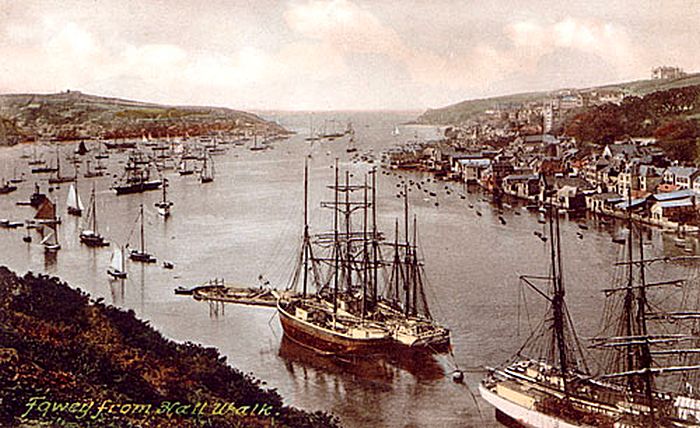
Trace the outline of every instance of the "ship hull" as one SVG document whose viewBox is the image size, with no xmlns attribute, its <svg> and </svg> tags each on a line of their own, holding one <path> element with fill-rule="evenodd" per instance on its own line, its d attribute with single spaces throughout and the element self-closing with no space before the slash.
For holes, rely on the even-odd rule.
<svg viewBox="0 0 700 428">
<path fill-rule="evenodd" d="M 384 352 L 390 346 L 392 342 L 390 338 L 386 337 L 378 338 L 351 338 L 297 319 L 282 308 L 278 301 L 277 307 L 280 320 L 285 336 L 294 342 L 322 354 L 335 355 L 374 354 Z"/>
<path fill-rule="evenodd" d="M 566 421 L 547 415 L 536 410 L 523 407 L 498 395 L 483 385 L 479 385 L 479 390 L 481 397 L 495 408 L 497 413 L 497 419 L 502 423 L 508 426 L 514 427 L 533 428 L 593 428 L 591 425 L 577 424 Z"/>
<path fill-rule="evenodd" d="M 129 194 L 145 192 L 145 191 L 158 189 L 161 185 L 161 181 L 152 181 L 150 182 L 146 182 L 135 184 L 122 186 L 118 186 L 114 187 L 117 195 Z"/>
</svg>

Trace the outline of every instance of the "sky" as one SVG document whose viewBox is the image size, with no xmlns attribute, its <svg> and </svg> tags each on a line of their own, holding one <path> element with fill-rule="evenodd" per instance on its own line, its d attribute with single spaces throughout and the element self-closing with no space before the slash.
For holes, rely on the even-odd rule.
<svg viewBox="0 0 700 428">
<path fill-rule="evenodd" d="M 470 99 L 519 92 L 576 87 L 648 78 L 652 67 L 675 64 L 690 72 L 700 71 L 700 0 L 611 1 L 483 0 L 135 0 L 0 0 L 0 93 L 49 93 L 72 89 L 94 94 L 170 104 L 212 105 L 251 110 L 423 110 Z"/>
</svg>

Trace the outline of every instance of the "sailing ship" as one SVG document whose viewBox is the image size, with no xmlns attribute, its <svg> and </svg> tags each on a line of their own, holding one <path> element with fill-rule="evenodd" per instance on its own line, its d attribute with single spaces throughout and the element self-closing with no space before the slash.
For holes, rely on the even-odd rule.
<svg viewBox="0 0 700 428">
<path fill-rule="evenodd" d="M 106 272 L 111 276 L 116 279 L 123 279 L 127 277 L 127 273 L 125 269 L 125 261 L 122 247 L 115 248 L 111 257 L 110 264 Z"/>
<path fill-rule="evenodd" d="M 157 261 L 155 257 L 150 254 L 146 252 L 145 248 L 144 229 L 144 215 L 143 204 L 141 204 L 139 217 L 140 223 L 140 244 L 139 249 L 131 249 L 129 253 L 129 258 L 134 261 L 142 262 L 147 263 L 154 263 Z"/>
<path fill-rule="evenodd" d="M 380 248 L 384 236 L 376 228 L 375 173 L 370 187 L 365 179 L 364 185 L 351 184 L 347 171 L 344 184 L 340 184 L 336 160 L 336 176 L 334 186 L 334 202 L 322 202 L 322 207 L 334 210 L 333 231 L 312 236 L 309 232 L 307 207 L 308 195 L 308 166 L 305 170 L 304 225 L 301 254 L 292 281 L 286 289 L 297 293 L 283 295 L 278 299 L 277 307 L 284 333 L 291 340 L 322 354 L 367 354 L 387 352 L 396 346 L 421 348 L 449 343 L 449 330 L 439 326 L 427 317 L 418 315 L 416 299 L 407 294 L 404 302 L 398 302 L 380 295 L 380 270 L 391 263 L 384 262 Z M 353 230 L 354 218 L 362 213 L 362 230 Z M 416 248 L 408 244 L 405 248 L 412 257 Z M 357 192 L 363 192 L 362 201 L 353 196 Z M 407 274 L 406 265 L 400 263 L 399 269 Z M 412 290 L 418 292 L 418 281 L 413 284 Z M 411 274 L 416 272 L 417 263 L 412 265 Z M 315 292 L 309 292 L 312 284 Z M 372 202 L 368 199 L 371 190 Z M 385 291 L 391 288 L 385 285 Z"/>
<path fill-rule="evenodd" d="M 158 213 L 165 218 L 169 217 L 170 213 L 171 213 L 171 209 L 174 204 L 173 202 L 167 199 L 167 187 L 169 187 L 169 183 L 167 179 L 164 179 L 162 189 L 162 200 L 154 204 L 157 209 Z"/>
<path fill-rule="evenodd" d="M 214 166 L 213 159 L 208 156 L 204 158 L 202 168 L 200 172 L 200 179 L 201 183 L 209 183 L 214 181 Z"/>
<path fill-rule="evenodd" d="M 109 244 L 99 232 L 98 229 L 96 203 L 95 187 L 93 183 L 87 214 L 84 225 L 86 225 L 80 233 L 80 242 L 90 247 L 97 247 L 108 246 Z"/>
<path fill-rule="evenodd" d="M 56 150 L 56 167 L 54 171 L 56 175 L 48 180 L 49 184 L 57 184 L 69 182 L 74 181 L 77 176 L 77 168 L 75 177 L 61 176 L 60 158 L 60 154 L 58 148 Z"/>
<path fill-rule="evenodd" d="M 91 162 L 88 158 L 86 161 L 87 166 L 86 171 L 83 176 L 86 178 L 91 178 L 104 176 L 104 172 L 102 170 L 98 170 L 97 168 L 94 170 L 91 169 Z M 98 164 L 99 166 L 99 162 L 98 160 Z"/>
<path fill-rule="evenodd" d="M 47 225 L 46 227 L 49 231 L 49 233 L 45 235 L 41 242 L 44 247 L 45 252 L 50 253 L 56 252 L 61 249 L 58 239 L 58 227 L 55 223 L 51 225 Z"/>
<path fill-rule="evenodd" d="M 350 135 L 346 149 L 346 152 L 349 153 L 357 152 L 357 148 L 355 144 L 355 132 L 353 128 L 351 123 L 348 123 L 348 128 L 346 131 L 347 134 Z"/>
<path fill-rule="evenodd" d="M 161 185 L 162 181 L 158 179 L 151 179 L 150 164 L 142 159 L 132 156 L 130 156 L 125 167 L 124 173 L 120 179 L 113 187 L 117 195 L 137 193 L 158 189 Z"/>
<path fill-rule="evenodd" d="M 600 427 L 697 427 L 700 423 L 700 396 L 693 391 L 691 381 L 697 381 L 698 363 L 698 322 L 700 314 L 697 310 L 665 311 L 649 300 L 650 292 L 683 285 L 683 280 L 649 282 L 648 265 L 661 261 L 671 261 L 671 257 L 645 259 L 641 233 L 639 239 L 638 259 L 633 256 L 635 243 L 630 205 L 627 260 L 616 264 L 627 273 L 619 276 L 621 283 L 602 290 L 608 298 L 604 312 L 604 336 L 593 339 L 591 348 L 605 351 L 605 366 L 601 374 L 592 374 L 588 367 L 564 299 L 565 291 L 562 275 L 561 243 L 558 217 L 550 202 L 548 211 L 551 261 L 550 276 L 524 277 L 520 279 L 548 301 L 548 309 L 545 320 L 521 348 L 515 361 L 501 368 L 492 368 L 479 387 L 482 397 L 496 408 L 496 418 L 506 425 L 549 428 Z M 550 293 L 546 293 L 536 282 L 539 278 L 550 283 Z M 524 357 L 539 347 L 545 350 L 544 355 Z M 663 383 L 662 374 L 676 377 L 669 382 Z"/>
<path fill-rule="evenodd" d="M 24 174 L 23 172 L 21 176 L 18 176 L 17 174 L 17 168 L 15 164 L 13 172 L 13 177 L 8 181 L 13 184 L 18 184 L 23 182 L 26 180 L 23 178 Z"/>
<path fill-rule="evenodd" d="M 179 165 L 178 172 L 180 176 L 190 175 L 194 174 L 194 170 L 189 164 L 188 166 L 187 158 L 183 158 Z"/>
<path fill-rule="evenodd" d="M 45 196 L 34 217 L 37 223 L 42 224 L 47 224 L 49 225 L 58 224 L 62 221 L 56 215 L 56 205 L 50 200 Z"/>
<path fill-rule="evenodd" d="M 90 151 L 89 150 L 86 146 L 84 141 L 80 141 L 79 145 L 77 147 L 74 152 L 75 152 L 75 154 L 82 156 L 88 153 Z"/>
<path fill-rule="evenodd" d="M 400 131 L 398 126 L 395 126 L 391 134 L 392 136 L 396 137 L 400 135 Z"/>
<path fill-rule="evenodd" d="M 71 184 L 68 191 L 67 200 L 67 210 L 68 214 L 77 216 L 81 216 L 84 208 L 75 184 Z"/>
<path fill-rule="evenodd" d="M 253 144 L 250 148 L 251 151 L 259 151 L 264 150 L 266 149 L 266 145 L 264 143 L 262 144 L 258 144 L 258 137 L 257 133 L 258 132 L 254 133 L 254 140 Z"/>
</svg>

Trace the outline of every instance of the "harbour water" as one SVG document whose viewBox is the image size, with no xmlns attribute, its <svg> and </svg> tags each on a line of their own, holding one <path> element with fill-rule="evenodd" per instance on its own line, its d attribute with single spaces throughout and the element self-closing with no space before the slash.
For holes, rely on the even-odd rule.
<svg viewBox="0 0 700 428">
<path fill-rule="evenodd" d="M 163 221 L 153 206 L 161 197 L 159 191 L 117 197 L 109 188 L 121 168 L 124 155 L 114 155 L 108 160 L 109 176 L 79 180 L 79 190 L 85 204 L 94 181 L 97 191 L 100 231 L 113 244 L 137 243 L 136 220 L 141 202 L 146 208 L 146 248 L 160 260 L 173 261 L 174 270 L 163 269 L 160 265 L 127 264 L 128 280 L 112 282 L 106 273 L 111 249 L 82 247 L 78 239 L 79 219 L 65 213 L 66 183 L 48 195 L 58 202 L 63 223 L 59 230 L 62 248 L 55 257 L 46 257 L 36 235 L 31 245 L 22 242 L 23 229 L 0 230 L 0 263 L 18 272 L 46 272 L 111 303 L 133 310 L 170 338 L 217 347 L 234 367 L 253 374 L 281 393 L 288 403 L 305 409 L 332 411 L 348 427 L 432 427 L 497 426 L 491 409 L 475 394 L 485 366 L 499 365 L 515 354 L 528 333 L 528 314 L 534 322 L 542 312 L 534 294 L 523 296 L 518 274 L 546 274 L 549 247 L 532 232 L 544 230 L 536 215 L 514 205 L 499 213 L 488 197 L 474 190 L 469 193 L 457 183 L 431 182 L 427 185 L 437 198 L 415 188 L 408 195 L 418 223 L 418 234 L 428 280 L 428 295 L 435 318 L 451 329 L 455 360 L 448 356 L 371 359 L 355 361 L 321 358 L 284 340 L 274 309 L 234 306 L 219 307 L 172 294 L 176 286 L 197 284 L 216 277 L 235 284 L 258 285 L 267 281 L 276 288 L 286 287 L 297 259 L 302 226 L 303 162 L 310 153 L 310 222 L 312 230 L 322 230 L 329 224 L 331 212 L 320 208 L 320 201 L 329 198 L 335 158 L 358 179 L 377 164 L 382 150 L 408 138 L 437 139 L 436 128 L 401 125 L 399 137 L 391 134 L 396 125 L 416 117 L 411 113 L 316 113 L 314 121 L 332 118 L 353 123 L 359 154 L 373 152 L 376 164 L 356 161 L 345 150 L 346 139 L 311 143 L 304 141 L 310 123 L 308 114 L 264 115 L 299 133 L 287 141 L 275 142 L 272 150 L 251 151 L 246 147 L 231 147 L 226 155 L 216 156 L 216 180 L 202 185 L 195 177 L 166 173 L 170 181 L 169 196 L 175 203 L 171 217 Z M 583 338 L 596 333 L 603 296 L 600 290 L 610 284 L 614 263 L 623 247 L 612 243 L 613 226 L 598 226 L 588 219 L 589 230 L 581 230 L 575 221 L 562 221 L 568 306 Z M 29 199 L 37 175 L 30 175 L 25 160 L 18 159 L 27 147 L 0 149 L 1 173 L 9 178 L 16 164 L 28 179 L 17 192 L 0 196 L 0 216 L 19 221 L 34 216 L 32 208 L 15 206 L 15 202 Z M 396 196 L 403 179 L 424 180 L 431 176 L 403 172 L 381 173 L 380 169 L 378 210 L 381 229 L 392 239 L 394 219 L 402 215 L 402 200 Z M 682 253 L 672 237 L 650 230 L 647 255 Z M 451 371 L 457 366 L 467 370 L 464 386 L 451 382 Z M 529 313 L 523 309 L 524 299 L 530 304 Z M 44 176 L 41 190 L 48 189 Z"/>
</svg>

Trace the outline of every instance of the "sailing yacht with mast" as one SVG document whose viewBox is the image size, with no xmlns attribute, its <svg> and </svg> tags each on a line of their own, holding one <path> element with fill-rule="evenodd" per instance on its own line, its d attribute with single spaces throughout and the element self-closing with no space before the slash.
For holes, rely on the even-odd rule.
<svg viewBox="0 0 700 428">
<path fill-rule="evenodd" d="M 84 225 L 79 237 L 81 242 L 82 243 L 90 247 L 97 247 L 108 246 L 109 244 L 102 235 L 99 234 L 98 228 L 96 204 L 95 186 L 93 184 L 87 213 Z"/>
<path fill-rule="evenodd" d="M 700 396 L 694 392 L 690 380 L 698 378 L 689 375 L 700 372 L 698 322 L 700 314 L 697 310 L 664 311 L 647 299 L 650 289 L 660 290 L 683 285 L 684 280 L 648 282 L 647 265 L 661 261 L 672 261 L 672 257 L 645 259 L 641 233 L 637 260 L 633 254 L 635 242 L 630 202 L 627 206 L 629 227 L 627 260 L 616 264 L 627 271 L 622 283 L 602 290 L 608 298 L 603 325 L 611 334 L 593 340 L 591 348 L 605 351 L 608 363 L 602 373 L 594 375 L 588 369 L 564 299 L 559 219 L 550 201 L 548 208 L 551 262 L 551 276 L 521 277 L 524 283 L 548 301 L 549 306 L 545 320 L 521 348 L 515 361 L 503 368 L 492 368 L 479 387 L 482 397 L 496 408 L 496 419 L 507 425 L 544 428 L 607 427 L 697 427 L 700 423 Z M 548 280 L 552 293 L 546 293 L 536 284 L 537 280 Z M 652 329 L 653 323 L 672 322 L 677 328 Z M 538 347 L 545 350 L 545 355 L 522 358 Z M 676 376 L 676 380 L 664 384 L 661 380 L 662 375 Z M 689 342 L 692 347 L 678 346 Z M 668 365 L 668 359 L 677 361 Z"/>
<path fill-rule="evenodd" d="M 76 184 L 71 184 L 68 191 L 67 200 L 67 210 L 68 214 L 77 216 L 81 216 L 84 208 L 76 187 L 77 183 L 76 180 Z"/>
<path fill-rule="evenodd" d="M 174 204 L 173 202 L 167 199 L 167 187 L 169 187 L 169 181 L 165 178 L 163 179 L 162 194 L 162 200 L 154 204 L 157 209 L 158 213 L 165 218 L 170 217 L 171 209 Z"/>
<path fill-rule="evenodd" d="M 146 252 L 145 248 L 144 229 L 144 215 L 143 204 L 141 204 L 139 217 L 140 223 L 140 244 L 139 249 L 131 249 L 129 253 L 129 258 L 134 261 L 142 262 L 147 263 L 154 263 L 157 261 L 154 256 Z"/>
<path fill-rule="evenodd" d="M 113 252 L 107 272 L 109 275 L 116 279 L 123 279 L 127 277 L 127 273 L 125 269 L 125 261 L 124 256 L 123 247 L 116 247 Z"/>
<path fill-rule="evenodd" d="M 214 165 L 213 160 L 210 155 L 207 154 L 204 158 L 202 168 L 200 172 L 200 183 L 209 183 L 214 181 Z"/>
<path fill-rule="evenodd" d="M 76 172 L 76 176 L 72 177 L 66 176 L 61 175 L 61 171 L 60 154 L 58 147 L 56 149 L 56 166 L 55 171 L 56 175 L 48 179 L 49 184 L 59 184 L 74 181 L 77 177 L 77 170 Z"/>
<path fill-rule="evenodd" d="M 56 252 L 61 249 L 58 239 L 58 225 L 54 224 L 52 225 L 48 225 L 44 226 L 50 231 L 44 237 L 41 242 L 44 247 L 45 252 L 50 253 Z"/>
</svg>

